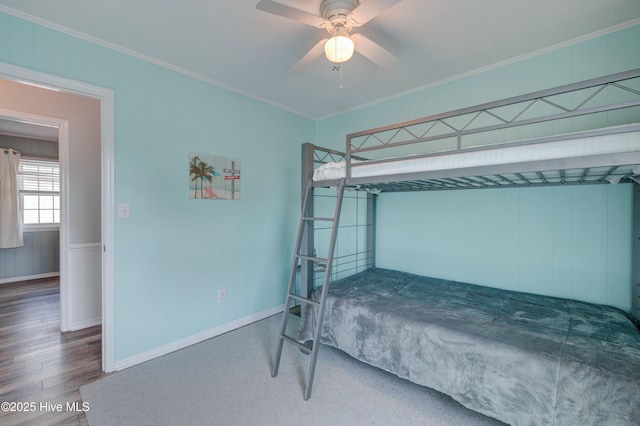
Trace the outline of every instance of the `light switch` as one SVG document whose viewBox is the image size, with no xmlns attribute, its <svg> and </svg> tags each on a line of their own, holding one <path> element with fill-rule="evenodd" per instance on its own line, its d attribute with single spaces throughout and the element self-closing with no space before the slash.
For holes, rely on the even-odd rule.
<svg viewBox="0 0 640 426">
<path fill-rule="evenodd" d="M 128 203 L 120 203 L 118 206 L 119 210 L 119 214 L 118 215 L 120 219 L 129 219 L 130 217 L 130 204 Z"/>
</svg>

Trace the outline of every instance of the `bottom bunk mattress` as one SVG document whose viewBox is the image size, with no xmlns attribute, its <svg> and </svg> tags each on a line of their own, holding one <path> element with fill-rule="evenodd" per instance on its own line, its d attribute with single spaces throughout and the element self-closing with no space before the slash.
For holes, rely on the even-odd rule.
<svg viewBox="0 0 640 426">
<path fill-rule="evenodd" d="M 358 359 L 409 380 L 447 394 L 467 407 L 505 422 L 517 425 L 640 425 L 640 331 L 623 311 L 611 307 L 570 300 L 502 290 L 493 288 L 432 278 L 377 268 L 372 268 L 332 283 L 327 296 L 321 342 L 335 347 Z M 310 309 L 303 314 L 299 340 L 310 340 L 315 321 L 314 311 Z M 319 296 L 317 287 L 313 296 Z"/>
</svg>

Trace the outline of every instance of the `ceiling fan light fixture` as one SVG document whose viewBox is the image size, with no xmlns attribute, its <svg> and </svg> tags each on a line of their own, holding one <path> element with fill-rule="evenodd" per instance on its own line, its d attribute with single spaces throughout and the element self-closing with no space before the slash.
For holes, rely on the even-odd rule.
<svg viewBox="0 0 640 426">
<path fill-rule="evenodd" d="M 353 55 L 355 47 L 353 40 L 349 36 L 347 32 L 343 30 L 337 30 L 325 44 L 325 55 L 329 61 L 336 63 L 342 63 L 348 61 Z"/>
</svg>

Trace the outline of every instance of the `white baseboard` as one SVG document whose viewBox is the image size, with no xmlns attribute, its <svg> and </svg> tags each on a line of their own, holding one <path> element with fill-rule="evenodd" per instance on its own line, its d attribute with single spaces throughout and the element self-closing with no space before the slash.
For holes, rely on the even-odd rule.
<svg viewBox="0 0 640 426">
<path fill-rule="evenodd" d="M 167 354 L 187 347 L 234 330 L 279 313 L 284 310 L 284 304 L 252 315 L 247 316 L 210 329 L 145 352 L 115 362 L 114 371 L 119 371 Z"/>
<path fill-rule="evenodd" d="M 27 276 L 13 277 L 8 278 L 0 279 L 0 285 L 14 282 L 31 280 L 38 279 L 55 277 L 59 277 L 59 272 L 51 272 L 53 273 L 48 273 L 32 275 Z"/>
<path fill-rule="evenodd" d="M 69 330 L 63 330 L 66 331 L 74 331 L 94 326 L 99 325 L 102 323 L 102 319 L 103 318 L 100 317 L 96 318 L 83 321 L 70 324 Z"/>
</svg>

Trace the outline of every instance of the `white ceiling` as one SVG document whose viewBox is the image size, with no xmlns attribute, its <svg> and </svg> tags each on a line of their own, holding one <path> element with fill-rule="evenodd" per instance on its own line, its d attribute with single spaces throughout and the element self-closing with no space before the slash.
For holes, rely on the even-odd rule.
<svg viewBox="0 0 640 426">
<path fill-rule="evenodd" d="M 326 31 L 256 10 L 257 0 L 191 0 L 187 2 L 148 0 L 0 0 L 1 10 L 167 66 L 315 119 L 329 116 L 520 57 L 563 45 L 628 25 L 640 23 L 640 0 L 403 0 L 357 30 L 396 55 L 398 59 L 390 68 L 382 69 L 358 54 L 343 67 L 344 88 L 339 88 L 340 76 L 322 56 L 304 72 L 296 75 L 287 72 L 317 41 L 327 36 Z M 278 0 L 285 4 L 316 13 L 321 0 Z"/>
</svg>

